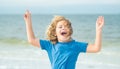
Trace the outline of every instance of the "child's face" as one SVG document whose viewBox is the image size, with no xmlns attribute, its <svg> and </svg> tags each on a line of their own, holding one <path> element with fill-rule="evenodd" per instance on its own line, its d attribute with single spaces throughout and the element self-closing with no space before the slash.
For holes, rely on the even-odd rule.
<svg viewBox="0 0 120 69">
<path fill-rule="evenodd" d="M 56 34 L 58 41 L 65 42 L 65 41 L 69 41 L 70 37 L 71 39 L 70 31 L 71 33 L 70 28 L 69 22 L 68 24 L 66 21 L 61 21 L 57 23 L 56 28 Z"/>
</svg>

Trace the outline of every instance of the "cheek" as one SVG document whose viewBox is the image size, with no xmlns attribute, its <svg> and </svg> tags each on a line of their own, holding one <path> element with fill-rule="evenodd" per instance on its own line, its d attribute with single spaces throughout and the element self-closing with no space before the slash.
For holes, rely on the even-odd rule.
<svg viewBox="0 0 120 69">
<path fill-rule="evenodd" d="M 59 35 L 59 30 L 57 28 L 55 32 L 56 32 L 56 35 Z"/>
<path fill-rule="evenodd" d="M 69 29 L 68 31 L 68 35 L 71 35 L 72 34 L 72 30 Z"/>
</svg>

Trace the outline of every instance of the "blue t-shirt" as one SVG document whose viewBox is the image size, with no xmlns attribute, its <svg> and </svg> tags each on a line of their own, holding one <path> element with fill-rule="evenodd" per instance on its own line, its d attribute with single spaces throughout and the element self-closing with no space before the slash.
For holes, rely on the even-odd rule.
<svg viewBox="0 0 120 69">
<path fill-rule="evenodd" d="M 50 41 L 46 40 L 40 40 L 40 44 L 42 49 L 47 51 L 49 58 L 51 63 L 52 69 L 75 69 L 76 62 L 79 54 L 81 52 L 86 52 L 86 50 L 88 43 L 80 42 L 76 42 L 78 41 L 73 40 L 69 42 L 59 42 L 55 44 L 52 44 Z"/>
</svg>

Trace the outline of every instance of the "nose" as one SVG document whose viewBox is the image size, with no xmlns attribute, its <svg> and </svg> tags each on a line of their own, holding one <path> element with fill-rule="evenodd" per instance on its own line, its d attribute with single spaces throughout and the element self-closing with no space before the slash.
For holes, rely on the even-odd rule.
<svg viewBox="0 0 120 69">
<path fill-rule="evenodd" d="M 65 30 L 65 26 L 64 27 L 63 25 L 62 30 Z"/>
</svg>

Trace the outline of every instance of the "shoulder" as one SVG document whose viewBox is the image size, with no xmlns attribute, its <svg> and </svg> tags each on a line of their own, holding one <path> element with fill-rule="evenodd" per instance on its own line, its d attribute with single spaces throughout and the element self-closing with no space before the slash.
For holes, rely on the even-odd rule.
<svg viewBox="0 0 120 69">
<path fill-rule="evenodd" d="M 39 41 L 42 49 L 46 49 L 50 48 L 53 44 L 52 45 L 51 41 L 47 40 L 41 40 Z"/>
<path fill-rule="evenodd" d="M 74 43 L 80 45 L 87 44 L 89 43 L 85 42 L 74 40 Z"/>
<path fill-rule="evenodd" d="M 50 44 L 52 43 L 48 40 L 44 40 L 40 39 L 40 43 L 45 43 Z"/>
<path fill-rule="evenodd" d="M 85 42 L 75 41 L 75 43 L 76 49 L 80 52 L 86 52 L 86 51 L 88 44 L 89 43 Z"/>
</svg>

